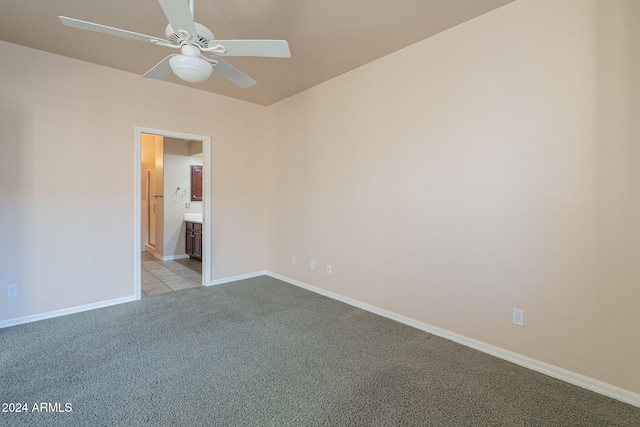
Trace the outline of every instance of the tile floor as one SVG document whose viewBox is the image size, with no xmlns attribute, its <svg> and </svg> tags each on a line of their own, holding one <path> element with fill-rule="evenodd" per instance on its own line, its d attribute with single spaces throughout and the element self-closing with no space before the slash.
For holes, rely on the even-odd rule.
<svg viewBox="0 0 640 427">
<path fill-rule="evenodd" d="M 194 259 L 190 258 L 171 261 L 162 261 L 156 258 L 150 253 L 142 250 L 141 257 L 142 271 L 141 269 L 142 297 L 143 297 L 195 287 L 202 286 L 202 263 Z"/>
</svg>

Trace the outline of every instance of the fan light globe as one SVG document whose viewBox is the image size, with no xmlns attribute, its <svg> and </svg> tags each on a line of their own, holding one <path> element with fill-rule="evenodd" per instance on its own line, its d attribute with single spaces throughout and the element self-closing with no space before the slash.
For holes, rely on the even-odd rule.
<svg viewBox="0 0 640 427">
<path fill-rule="evenodd" d="M 176 55 L 171 57 L 169 63 L 171 68 L 176 75 L 187 82 L 198 83 L 208 79 L 212 72 L 212 66 L 204 59 L 197 57 L 182 55 Z"/>
</svg>

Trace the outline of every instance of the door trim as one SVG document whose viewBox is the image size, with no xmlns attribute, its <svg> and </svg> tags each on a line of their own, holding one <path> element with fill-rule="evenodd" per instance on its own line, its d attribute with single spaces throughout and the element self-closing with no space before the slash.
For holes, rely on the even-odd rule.
<svg viewBox="0 0 640 427">
<path fill-rule="evenodd" d="M 211 137 L 139 126 L 135 126 L 134 171 L 134 237 L 133 241 L 134 267 L 134 295 L 136 300 L 141 299 L 141 259 L 140 255 L 141 241 L 141 212 L 142 208 L 141 197 L 142 176 L 141 163 L 141 144 L 142 134 L 151 134 L 171 138 L 201 141 L 203 145 L 203 233 L 204 239 L 202 251 L 202 286 L 208 286 L 211 281 L 211 267 L 210 262 L 211 246 L 210 227 L 211 219 Z"/>
</svg>

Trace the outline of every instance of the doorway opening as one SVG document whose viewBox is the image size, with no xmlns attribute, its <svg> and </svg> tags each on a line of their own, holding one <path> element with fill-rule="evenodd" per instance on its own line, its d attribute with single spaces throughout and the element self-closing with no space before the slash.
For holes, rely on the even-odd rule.
<svg viewBox="0 0 640 427">
<path fill-rule="evenodd" d="M 135 176 L 134 271 L 134 291 L 136 299 L 142 298 L 142 274 L 148 275 L 147 267 L 143 270 L 142 258 L 146 259 L 145 266 L 161 270 L 166 266 L 178 273 L 182 271 L 188 272 L 184 267 L 201 272 L 201 285 L 209 285 L 211 280 L 210 264 L 211 240 L 208 236 L 211 207 L 210 168 L 211 138 L 207 136 L 197 135 L 158 129 L 135 127 Z M 201 252 L 187 252 L 191 247 L 187 230 L 193 228 L 194 222 L 201 233 Z M 195 188 L 198 194 L 192 194 L 192 166 L 199 166 L 202 186 Z M 176 282 L 172 289 L 177 290 L 188 285 Z M 168 270 L 164 274 L 168 275 L 173 274 Z"/>
</svg>

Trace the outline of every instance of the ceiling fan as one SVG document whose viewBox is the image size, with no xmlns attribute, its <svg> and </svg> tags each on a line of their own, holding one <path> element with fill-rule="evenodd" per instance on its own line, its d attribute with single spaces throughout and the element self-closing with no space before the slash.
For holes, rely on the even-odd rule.
<svg viewBox="0 0 640 427">
<path fill-rule="evenodd" d="M 166 39 L 146 35 L 103 25 L 67 17 L 59 16 L 60 21 L 67 26 L 151 43 L 180 50 L 179 54 L 169 55 L 142 76 L 146 78 L 162 79 L 168 76 L 171 71 L 186 82 L 197 83 L 207 80 L 213 71 L 240 87 L 245 88 L 255 85 L 256 81 L 218 56 L 241 56 L 287 58 L 291 57 L 287 40 L 216 40 L 209 29 L 193 20 L 193 0 L 186 1 L 182 0 L 158 0 L 169 22 L 165 30 Z"/>
</svg>

